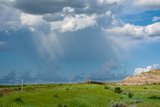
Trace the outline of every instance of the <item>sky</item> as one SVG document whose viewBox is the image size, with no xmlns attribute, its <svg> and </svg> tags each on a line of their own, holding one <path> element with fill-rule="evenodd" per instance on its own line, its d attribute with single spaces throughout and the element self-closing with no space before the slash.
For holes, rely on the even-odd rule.
<svg viewBox="0 0 160 107">
<path fill-rule="evenodd" d="M 134 75 L 142 72 L 146 72 L 160 67 L 160 0 L 0 0 L 0 84 L 20 84 L 22 79 L 26 83 L 57 83 L 74 81 L 72 82 L 81 82 L 86 80 L 107 81 L 115 81 L 120 80 L 130 75 Z"/>
</svg>

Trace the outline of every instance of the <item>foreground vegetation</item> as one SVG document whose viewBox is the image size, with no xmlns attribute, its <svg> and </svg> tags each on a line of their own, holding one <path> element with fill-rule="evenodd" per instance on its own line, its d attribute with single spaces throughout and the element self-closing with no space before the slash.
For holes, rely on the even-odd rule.
<svg viewBox="0 0 160 107">
<path fill-rule="evenodd" d="M 160 107 L 160 85 L 152 85 L 132 86 L 117 86 L 113 84 L 106 84 L 108 85 L 100 84 L 48 84 L 42 85 L 44 84 L 40 85 L 24 85 L 23 88 L 20 86 L 0 86 L 0 107 Z"/>
</svg>

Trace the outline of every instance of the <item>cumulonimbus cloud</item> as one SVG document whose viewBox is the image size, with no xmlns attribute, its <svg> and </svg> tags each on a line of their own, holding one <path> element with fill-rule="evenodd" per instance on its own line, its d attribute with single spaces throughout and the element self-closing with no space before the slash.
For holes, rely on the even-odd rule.
<svg viewBox="0 0 160 107">
<path fill-rule="evenodd" d="M 42 20 L 46 21 L 47 22 L 56 22 L 58 21 L 62 23 L 69 17 L 70 17 L 75 20 L 77 20 L 77 16 L 79 16 L 79 21 L 84 20 L 82 19 L 87 18 L 94 15 L 101 16 L 105 16 L 105 13 L 110 10 L 112 15 L 109 17 L 113 17 L 113 15 L 118 14 L 121 12 L 121 7 L 122 9 L 124 5 L 127 0 L 75 0 L 51 0 L 47 1 L 43 0 L 39 0 L 38 3 L 34 0 L 2 0 L 0 3 L 11 8 L 15 11 L 16 10 L 16 12 L 12 12 L 14 16 L 21 15 L 22 15 L 24 19 L 25 19 L 29 17 L 25 15 L 24 14 L 32 14 L 32 16 L 41 16 Z M 159 9 L 160 5 L 160 0 L 137 0 L 133 0 L 131 1 L 133 5 L 141 8 L 158 9 Z M 65 25 L 61 26 L 63 28 L 58 28 L 59 31 L 73 31 L 86 28 L 94 25 L 95 19 L 94 19 L 92 24 L 90 23 L 82 24 L 78 27 L 74 27 L 78 24 L 73 23 L 73 25 L 69 26 L 68 30 L 63 30 Z M 23 14 L 16 13 L 17 11 L 16 9 L 17 9 Z M 80 17 L 80 16 L 84 15 L 87 17 Z M 19 17 L 15 17 L 15 18 L 20 18 L 22 16 L 17 16 Z M 33 22 L 32 17 L 30 21 Z M 109 18 L 108 17 L 104 19 L 106 20 Z M 7 13 L 5 12 L 0 12 L 3 13 Z M 97 17 L 95 18 L 99 18 L 101 17 Z M 20 21 L 17 19 L 18 21 L 17 23 Z M 69 27 L 74 26 L 71 28 Z M 40 19 L 37 17 L 36 17 L 36 18 Z M 34 21 L 38 22 L 35 20 L 34 20 Z M 12 18 L 15 16 L 11 17 Z"/>
<path fill-rule="evenodd" d="M 98 20 L 101 18 L 105 17 L 105 20 L 110 20 L 109 23 L 115 23 L 115 14 L 120 7 L 121 3 L 124 0 L 113 0 L 115 1 L 107 0 L 94 0 L 94 2 L 92 2 L 89 0 L 79 1 L 81 0 L 76 1 L 70 0 L 63 1 L 63 0 L 58 1 L 56 0 L 46 1 L 40 0 L 38 6 L 33 6 L 33 5 L 37 5 L 35 1 L 30 0 L 26 2 L 26 0 L 15 0 L 13 3 L 13 7 L 17 8 L 21 11 L 22 11 L 20 19 L 21 19 L 21 24 L 23 25 L 27 25 L 31 31 L 35 31 L 36 27 L 42 26 L 43 28 L 43 24 L 49 24 L 47 25 L 51 27 L 51 30 L 57 30 L 61 32 L 74 31 L 75 31 L 98 25 Z M 32 8 L 27 8 L 29 7 L 34 7 Z M 54 4 L 55 5 L 50 5 L 50 4 Z M 38 7 L 39 6 L 41 7 L 38 8 Z"/>
<path fill-rule="evenodd" d="M 97 24 L 97 19 L 104 17 L 107 17 L 106 20 L 108 20 L 109 15 L 106 15 L 106 12 L 110 11 L 111 13 L 110 17 L 114 17 L 112 16 L 116 14 L 114 13 L 120 13 L 116 11 L 121 9 L 122 1 L 124 0 L 82 0 L 55 0 L 51 0 L 47 1 L 43 0 L 39 0 L 38 2 L 33 0 L 2 0 L 0 6 L 2 5 L 3 6 L 5 11 L 8 9 L 13 9 L 9 12 L 14 15 L 9 17 L 7 21 L 8 21 L 9 19 L 10 23 L 14 21 L 14 23 L 22 28 L 21 24 L 22 25 L 26 25 L 33 31 L 36 29 L 37 25 L 43 25 L 40 23 L 42 23 L 46 22 L 49 26 L 56 22 L 60 24 L 61 28 L 59 28 L 51 26 L 51 27 L 63 32 L 68 31 L 74 31 L 91 27 Z M 1 18 L 4 23 L 6 24 L 6 18 Z M 72 18 L 71 19 L 68 23 L 65 23 L 68 18 Z M 10 13 L 8 12 L 3 12 L 2 10 L 1 14 Z M 2 15 L 3 17 L 7 17 L 8 16 Z M 33 23 L 35 24 L 36 22 L 36 26 L 34 25 L 33 27 Z M 7 25 L 3 25 L 4 28 Z M 15 20 L 12 19 L 15 18 Z"/>
</svg>

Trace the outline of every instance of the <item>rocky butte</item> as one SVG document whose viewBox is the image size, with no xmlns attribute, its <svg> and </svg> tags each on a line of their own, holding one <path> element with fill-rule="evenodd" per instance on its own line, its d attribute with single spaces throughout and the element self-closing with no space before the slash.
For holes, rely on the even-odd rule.
<svg viewBox="0 0 160 107">
<path fill-rule="evenodd" d="M 159 84 L 160 82 L 160 69 L 154 69 L 156 70 L 152 70 L 148 72 L 144 72 L 140 74 L 127 77 L 120 82 L 119 81 L 118 85 L 137 85 L 152 84 Z"/>
</svg>

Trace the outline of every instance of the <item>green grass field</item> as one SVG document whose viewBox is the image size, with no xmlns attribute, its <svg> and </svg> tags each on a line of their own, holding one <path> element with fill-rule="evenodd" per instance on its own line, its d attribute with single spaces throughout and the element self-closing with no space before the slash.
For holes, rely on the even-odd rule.
<svg viewBox="0 0 160 107">
<path fill-rule="evenodd" d="M 111 84 L 106 85 L 90 84 L 47 84 L 45 85 L 25 85 L 22 91 L 21 86 L 0 86 L 0 107 L 121 107 L 119 106 L 114 106 L 114 105 L 122 103 L 126 105 L 126 107 L 160 107 L 160 85 L 153 85 L 131 86 L 118 86 Z M 120 87 L 120 89 L 124 91 L 119 93 L 115 91 L 115 87 Z"/>
</svg>

